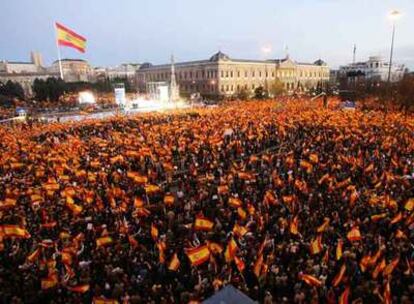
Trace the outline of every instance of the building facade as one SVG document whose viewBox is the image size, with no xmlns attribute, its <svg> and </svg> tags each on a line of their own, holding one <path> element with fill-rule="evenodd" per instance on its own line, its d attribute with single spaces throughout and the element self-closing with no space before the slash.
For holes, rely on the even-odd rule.
<svg viewBox="0 0 414 304">
<path fill-rule="evenodd" d="M 209 59 L 205 60 L 175 63 L 175 75 L 177 83 L 180 89 L 180 93 L 185 95 L 195 93 L 199 93 L 205 96 L 230 96 L 235 95 L 244 90 L 251 95 L 258 86 L 269 87 L 277 80 L 281 81 L 284 87 L 288 91 L 305 91 L 316 87 L 329 81 L 329 68 L 325 62 L 318 60 L 313 63 L 301 63 L 294 61 L 289 58 L 273 60 L 256 60 L 234 59 L 219 51 Z M 171 76 L 171 64 L 155 65 L 146 63 L 141 66 L 136 75 L 138 88 L 141 92 L 145 92 L 147 83 L 158 82 L 170 82 Z"/>
<path fill-rule="evenodd" d="M 95 80 L 95 74 L 93 69 L 86 60 L 78 59 L 62 59 L 61 62 L 63 74 L 63 77 L 66 82 L 76 82 L 80 81 L 85 82 L 91 82 Z M 56 60 L 49 69 L 49 71 L 55 74 L 60 72 L 59 62 L 60 61 Z"/>
<path fill-rule="evenodd" d="M 16 82 L 20 84 L 24 91 L 27 96 L 32 96 L 32 86 L 35 79 L 46 79 L 50 77 L 59 77 L 59 74 L 54 72 L 43 66 L 43 62 L 41 54 L 37 52 L 31 52 L 31 61 L 27 62 L 5 61 L 7 60 L 0 61 L 0 82 L 5 83 L 8 81 Z"/>
<path fill-rule="evenodd" d="M 368 61 L 353 63 L 343 66 L 339 67 L 339 77 L 350 77 L 348 78 L 357 77 L 362 77 L 366 80 L 378 81 L 379 82 L 388 80 L 389 66 L 389 62 L 380 56 L 370 56 Z M 400 64 L 392 64 L 391 68 L 390 81 L 393 82 L 397 82 L 401 80 L 404 75 L 405 71 L 405 66 Z"/>
</svg>

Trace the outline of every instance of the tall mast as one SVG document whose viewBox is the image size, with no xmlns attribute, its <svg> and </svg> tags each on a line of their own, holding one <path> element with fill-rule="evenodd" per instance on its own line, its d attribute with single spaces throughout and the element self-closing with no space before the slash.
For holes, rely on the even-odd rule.
<svg viewBox="0 0 414 304">
<path fill-rule="evenodd" d="M 174 101 L 178 99 L 177 85 L 176 81 L 175 72 L 175 68 L 174 55 L 171 55 L 171 68 L 170 87 L 170 101 Z"/>
</svg>

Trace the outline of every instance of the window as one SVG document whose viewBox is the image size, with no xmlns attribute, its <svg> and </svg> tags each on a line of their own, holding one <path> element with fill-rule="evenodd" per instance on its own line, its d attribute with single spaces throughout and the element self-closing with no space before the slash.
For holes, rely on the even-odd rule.
<svg viewBox="0 0 414 304">
<path fill-rule="evenodd" d="M 199 78 L 198 77 L 198 71 L 196 71 L 195 74 L 195 79 Z"/>
<path fill-rule="evenodd" d="M 224 71 L 221 71 L 221 76 L 223 79 L 224 75 Z"/>
<path fill-rule="evenodd" d="M 237 77 L 240 78 L 240 71 L 237 71 Z"/>
<path fill-rule="evenodd" d="M 248 72 L 246 70 L 245 72 L 245 78 L 249 77 L 248 76 Z"/>
<path fill-rule="evenodd" d="M 255 73 L 256 72 L 252 71 L 252 77 L 255 77 Z"/>
<path fill-rule="evenodd" d="M 272 73 L 272 78 L 276 77 L 275 76 L 275 73 L 273 71 Z"/>
<path fill-rule="evenodd" d="M 189 73 L 189 78 L 192 79 L 193 78 L 193 74 L 191 70 Z"/>
<path fill-rule="evenodd" d="M 226 91 L 229 91 L 229 85 L 226 85 Z"/>
<path fill-rule="evenodd" d="M 268 78 L 268 72 L 266 70 L 266 76 L 264 77 Z"/>
<path fill-rule="evenodd" d="M 226 71 L 226 78 L 230 77 L 229 76 L 229 71 Z"/>
<path fill-rule="evenodd" d="M 240 89 L 240 85 L 238 83 L 237 87 L 237 91 L 241 90 Z"/>
<path fill-rule="evenodd" d="M 234 88 L 232 84 L 231 86 L 231 89 L 229 90 L 233 91 Z"/>
<path fill-rule="evenodd" d="M 230 77 L 233 78 L 233 71 L 230 72 Z"/>
<path fill-rule="evenodd" d="M 263 77 L 262 76 L 262 72 L 260 70 L 259 72 L 259 78 Z"/>
<path fill-rule="evenodd" d="M 221 86 L 221 91 L 224 92 L 224 85 Z"/>
</svg>

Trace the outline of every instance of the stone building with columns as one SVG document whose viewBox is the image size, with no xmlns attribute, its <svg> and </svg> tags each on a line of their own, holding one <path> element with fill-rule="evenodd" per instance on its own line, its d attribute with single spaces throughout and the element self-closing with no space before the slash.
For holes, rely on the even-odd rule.
<svg viewBox="0 0 414 304">
<path fill-rule="evenodd" d="M 299 91 L 306 91 L 316 87 L 329 81 L 329 67 L 324 61 L 318 60 L 313 63 L 303 63 L 294 61 L 288 57 L 284 59 L 257 60 L 233 59 L 220 51 L 208 59 L 204 60 L 175 63 L 175 76 L 180 89 L 180 94 L 187 95 L 194 93 L 199 93 L 204 96 L 221 96 L 225 97 L 237 95 L 240 91 L 245 90 L 251 95 L 256 88 L 262 86 L 265 88 L 271 85 L 277 79 L 281 81 L 284 87 L 288 92 Z M 137 72 L 137 83 L 139 91 L 145 92 L 147 83 L 152 82 L 166 82 L 170 81 L 171 75 L 171 64 L 153 65 L 149 63 L 144 63 Z"/>
</svg>

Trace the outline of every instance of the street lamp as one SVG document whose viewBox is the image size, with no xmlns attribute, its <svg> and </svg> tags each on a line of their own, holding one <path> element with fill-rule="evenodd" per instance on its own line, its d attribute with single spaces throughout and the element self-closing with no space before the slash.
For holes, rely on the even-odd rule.
<svg viewBox="0 0 414 304">
<path fill-rule="evenodd" d="M 391 72 L 393 56 L 394 42 L 395 33 L 395 29 L 396 21 L 401 17 L 401 13 L 399 11 L 395 10 L 389 14 L 389 18 L 392 22 L 393 29 L 392 32 L 391 48 L 390 53 L 389 67 L 388 74 L 388 78 L 387 82 L 388 86 L 390 84 L 391 76 Z"/>
</svg>

